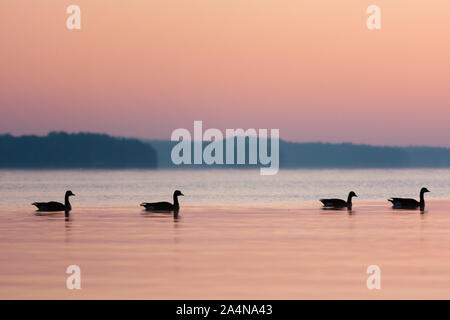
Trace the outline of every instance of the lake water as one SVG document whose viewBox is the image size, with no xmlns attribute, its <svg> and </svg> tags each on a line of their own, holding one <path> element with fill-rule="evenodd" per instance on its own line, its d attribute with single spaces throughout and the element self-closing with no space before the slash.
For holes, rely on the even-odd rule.
<svg viewBox="0 0 450 320">
<path fill-rule="evenodd" d="M 80 298 L 167 299 L 232 299 L 379 298 L 450 298 L 450 169 L 374 170 L 282 170 L 276 176 L 262 176 L 256 170 L 177 170 L 167 171 L 131 170 L 0 170 L 0 298 L 76 299 Z M 68 220 L 61 214 L 37 215 L 30 204 L 35 201 L 62 201 L 66 189 L 72 190 L 77 196 L 71 199 L 73 209 Z M 183 190 L 180 214 L 178 219 L 169 214 L 155 214 L 144 212 L 138 204 L 143 201 L 170 201 L 174 189 Z M 393 211 L 386 199 L 391 196 L 417 197 L 421 186 L 428 187 L 426 211 Z M 358 194 L 352 211 L 322 211 L 317 199 L 325 197 L 345 198 L 350 189 Z M 82 290 L 66 289 L 66 268 L 70 265 L 80 265 Z M 366 284 L 368 265 L 378 265 L 381 270 L 381 290 L 368 290 Z"/>
</svg>

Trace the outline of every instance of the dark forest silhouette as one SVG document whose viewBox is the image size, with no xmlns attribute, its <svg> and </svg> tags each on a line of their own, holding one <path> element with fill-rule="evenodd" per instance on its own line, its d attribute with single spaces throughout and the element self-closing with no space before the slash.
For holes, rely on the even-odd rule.
<svg viewBox="0 0 450 320">
<path fill-rule="evenodd" d="M 28 136 L 14 137 L 10 135 L 0 135 L 0 167 L 7 168 L 157 168 L 157 156 L 155 151 L 151 146 L 136 139 L 117 138 L 102 134 L 83 133 L 69 134 L 62 132 L 53 132 L 45 136 Z"/>
<path fill-rule="evenodd" d="M 112 137 L 104 134 L 83 133 L 71 134 L 60 132 L 53 132 L 45 136 L 24 136 L 16 137 L 9 135 L 0 135 L 0 168 L 173 168 L 177 167 L 188 168 L 211 167 L 206 165 L 187 165 L 177 166 L 173 164 L 170 157 L 172 148 L 177 142 L 162 140 L 145 140 Z M 387 147 L 381 146 L 359 145 L 348 143 L 335 144 L 325 143 L 297 143 L 280 140 L 280 168 L 419 168 L 423 167 L 438 168 L 450 168 L 450 149 L 435 147 Z M 252 165 L 221 165 L 212 167 L 223 168 L 234 168 L 248 167 Z M 248 140 L 246 144 L 248 149 Z"/>
</svg>

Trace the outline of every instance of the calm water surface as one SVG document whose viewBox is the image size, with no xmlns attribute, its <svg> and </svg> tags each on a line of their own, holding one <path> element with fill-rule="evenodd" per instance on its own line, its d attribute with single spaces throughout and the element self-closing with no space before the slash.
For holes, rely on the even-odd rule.
<svg viewBox="0 0 450 320">
<path fill-rule="evenodd" d="M 144 299 L 249 298 L 450 298 L 450 170 L 283 170 L 277 176 L 261 177 L 258 170 L 220 170 L 156 171 L 134 170 L 115 171 L 81 170 L 59 171 L 0 171 L 0 298 L 140 298 Z M 394 212 L 385 199 L 390 196 L 411 196 L 417 198 L 420 186 L 427 186 L 432 192 L 428 194 L 426 212 L 422 215 L 417 211 Z M 177 219 L 170 215 L 145 213 L 138 205 L 141 201 L 170 200 L 175 188 L 182 190 L 186 196 L 181 199 L 182 209 Z M 37 215 L 29 203 L 36 201 L 62 200 L 65 189 L 71 189 L 77 196 L 72 199 L 73 210 L 68 220 L 63 214 Z M 354 212 L 320 210 L 317 198 L 330 196 L 344 198 L 351 188 L 360 196 L 354 201 Z M 73 264 L 80 265 L 82 273 L 82 290 L 66 290 L 66 267 Z M 374 264 L 380 266 L 382 273 L 382 289 L 370 291 L 366 286 L 366 267 Z"/>
</svg>

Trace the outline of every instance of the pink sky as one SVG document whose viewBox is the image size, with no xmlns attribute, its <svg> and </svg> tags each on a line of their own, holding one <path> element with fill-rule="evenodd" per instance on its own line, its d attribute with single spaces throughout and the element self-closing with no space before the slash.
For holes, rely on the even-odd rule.
<svg viewBox="0 0 450 320">
<path fill-rule="evenodd" d="M 381 145 L 431 145 L 450 146 L 450 2 L 446 0 L 425 1 L 399 0 L 317 0 L 313 1 L 271 0 L 158 0 L 152 1 L 124 0 L 44 0 L 40 1 L 2 0 L 0 4 L 0 133 L 25 134 L 44 134 L 53 130 L 102 132 L 116 135 L 168 139 L 175 128 L 192 128 L 194 120 L 203 120 L 204 128 L 279 128 L 281 138 L 293 141 L 317 141 L 365 143 Z M 366 8 L 373 3 L 382 8 L 382 30 L 372 32 L 366 28 Z M 71 31 L 66 28 L 66 7 L 71 4 L 80 5 L 82 12 L 82 29 Z"/>
</svg>

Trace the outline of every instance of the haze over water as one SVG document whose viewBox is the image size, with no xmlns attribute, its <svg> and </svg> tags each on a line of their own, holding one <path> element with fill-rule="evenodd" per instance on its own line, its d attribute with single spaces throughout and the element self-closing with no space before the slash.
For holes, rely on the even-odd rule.
<svg viewBox="0 0 450 320">
<path fill-rule="evenodd" d="M 231 298 L 235 299 L 256 298 L 450 298 L 450 169 L 368 170 L 281 170 L 277 176 L 259 176 L 259 169 L 249 170 L 174 170 L 170 171 L 126 170 L 0 170 L 0 298 L 123 298 L 162 299 Z M 62 201 L 67 188 L 77 195 L 71 199 L 73 208 L 69 220 L 65 221 L 64 214 L 36 215 L 31 203 L 35 201 Z M 174 189 L 183 190 L 180 214 L 176 220 L 172 215 L 148 213 L 138 206 L 141 201 L 170 201 Z M 421 215 L 419 211 L 393 211 L 386 199 L 391 196 L 418 198 L 419 188 L 427 186 L 432 193 L 426 195 L 426 212 Z M 358 194 L 351 215 L 346 211 L 325 211 L 320 209 L 319 198 L 330 197 L 345 198 L 351 189 Z M 81 266 L 82 290 L 66 290 L 66 267 L 73 264 Z M 368 265 L 379 265 L 382 273 L 381 290 L 367 290 L 366 285 Z"/>
</svg>

